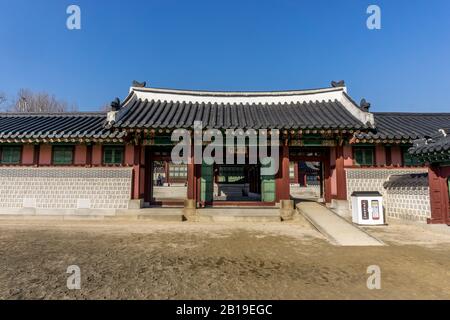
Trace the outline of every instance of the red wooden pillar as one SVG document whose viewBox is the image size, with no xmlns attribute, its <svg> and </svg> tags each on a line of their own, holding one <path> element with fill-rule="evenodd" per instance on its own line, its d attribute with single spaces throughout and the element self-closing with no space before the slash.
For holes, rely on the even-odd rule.
<svg viewBox="0 0 450 320">
<path fill-rule="evenodd" d="M 86 166 L 91 167 L 92 165 L 92 156 L 93 148 L 92 144 L 90 144 L 86 146 L 87 150 L 86 148 Z"/>
<path fill-rule="evenodd" d="M 77 165 L 86 165 L 87 155 L 87 146 L 84 144 L 78 144 L 80 145 L 75 145 L 74 150 L 74 164 Z"/>
<path fill-rule="evenodd" d="M 444 168 L 432 165 L 431 164 L 428 170 L 429 187 L 430 197 L 431 214 L 431 218 L 426 221 L 431 224 L 450 224 L 449 201 L 447 178 L 450 174 L 450 168 L 446 167 Z"/>
<path fill-rule="evenodd" d="M 347 200 L 346 178 L 344 166 L 344 150 L 343 146 L 337 146 L 336 149 L 336 159 L 335 163 L 336 177 L 337 193 L 336 198 L 339 200 Z"/>
<path fill-rule="evenodd" d="M 34 166 L 38 167 L 39 165 L 40 146 L 41 145 L 37 144 L 35 146 L 34 144 L 34 149 L 33 162 Z"/>
<path fill-rule="evenodd" d="M 280 160 L 278 174 L 276 180 L 276 196 L 277 194 L 276 201 L 285 200 L 290 200 L 290 189 L 289 166 L 289 147 L 285 141 L 281 147 L 280 154 Z"/>
<path fill-rule="evenodd" d="M 375 148 L 375 157 L 376 165 L 380 167 L 386 165 L 386 154 L 384 145 L 378 144 L 377 144 Z"/>
<path fill-rule="evenodd" d="M 187 165 L 187 199 L 196 199 L 196 187 L 197 183 L 196 178 L 196 166 L 194 162 L 194 146 L 192 142 L 191 145 L 191 152 L 189 161 Z"/>
<path fill-rule="evenodd" d="M 92 146 L 92 153 L 91 164 L 94 166 L 101 166 L 103 161 L 103 158 L 102 145 L 96 144 Z M 129 161 L 131 161 L 130 164 L 132 163 L 132 160 Z"/>
<path fill-rule="evenodd" d="M 147 202 L 151 203 L 153 200 L 153 166 L 152 153 L 150 147 L 148 147 L 148 146 L 144 148 L 144 167 L 145 175 L 144 173 L 145 178 L 144 191 L 144 201 Z"/>
<path fill-rule="evenodd" d="M 141 187 L 140 189 L 141 183 L 141 152 L 141 146 L 137 145 L 138 146 L 134 146 L 133 167 L 133 182 L 132 195 L 132 199 L 140 199 L 141 197 Z"/>
<path fill-rule="evenodd" d="M 325 153 L 323 164 L 323 168 L 324 186 L 324 199 L 326 203 L 331 203 L 331 164 L 330 151 L 328 148 Z"/>
<path fill-rule="evenodd" d="M 44 144 L 42 144 L 39 149 L 39 165 L 44 165 L 44 166 L 53 164 L 52 163 L 52 145 Z"/>
<path fill-rule="evenodd" d="M 34 145 L 28 144 L 24 144 L 22 150 L 22 159 L 21 161 L 22 165 L 33 165 L 34 163 Z"/>
</svg>

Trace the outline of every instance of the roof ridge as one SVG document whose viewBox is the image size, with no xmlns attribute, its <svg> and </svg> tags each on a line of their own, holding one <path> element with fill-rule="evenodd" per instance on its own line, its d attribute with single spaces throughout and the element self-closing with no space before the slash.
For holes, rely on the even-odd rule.
<svg viewBox="0 0 450 320">
<path fill-rule="evenodd" d="M 239 96 L 247 97 L 269 96 L 292 95 L 310 94 L 328 92 L 341 91 L 345 91 L 345 87 L 335 87 L 315 88 L 311 89 L 291 90 L 280 90 L 258 91 L 232 91 L 210 90 L 202 90 L 182 89 L 147 87 L 131 87 L 132 91 L 150 92 L 159 93 L 174 94 L 183 95 L 206 96 L 228 97 Z"/>
<path fill-rule="evenodd" d="M 428 112 L 430 113 L 422 112 L 373 112 L 374 115 L 395 115 L 414 116 L 437 116 L 441 115 L 450 116 L 450 113 L 446 112 Z"/>
<path fill-rule="evenodd" d="M 91 112 L 87 111 L 89 112 L 0 112 L 0 117 L 23 117 L 44 116 L 66 117 L 73 116 L 105 116 L 106 118 L 106 112 L 95 111 Z"/>
</svg>

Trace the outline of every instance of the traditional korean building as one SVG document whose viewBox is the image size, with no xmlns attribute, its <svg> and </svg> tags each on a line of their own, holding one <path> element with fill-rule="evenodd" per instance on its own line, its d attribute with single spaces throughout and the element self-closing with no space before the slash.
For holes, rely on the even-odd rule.
<svg viewBox="0 0 450 320">
<path fill-rule="evenodd" d="M 274 206 L 302 195 L 308 185 L 317 185 L 316 199 L 338 210 L 348 209 L 350 193 L 357 190 L 379 191 L 389 197 L 384 184 L 393 175 L 426 173 L 428 169 L 408 152 L 413 140 L 430 137 L 439 129 L 450 126 L 450 114 L 373 113 L 365 100 L 358 104 L 348 95 L 344 82 L 333 82 L 331 87 L 311 90 L 260 92 L 225 92 L 195 91 L 149 88 L 135 81 L 126 99 L 112 103 L 112 111 L 103 113 L 24 114 L 5 113 L 0 115 L 0 213 L 46 212 L 59 209 L 68 214 L 81 211 L 112 213 L 130 208 L 158 206 L 184 206 L 187 198 L 195 208 L 214 206 Z M 187 129 L 193 134 L 195 121 L 201 121 L 204 130 L 267 129 L 267 135 L 279 130 L 279 169 L 275 175 L 262 175 L 263 163 L 227 164 L 175 164 L 171 162 L 171 151 L 175 143 L 170 138 L 173 130 Z M 430 204 L 417 211 L 398 208 L 386 200 L 388 216 L 424 221 L 431 218 Z M 416 196 L 418 202 L 429 203 L 429 194 L 422 192 Z M 225 146 L 224 153 L 238 151 Z M 243 156 L 248 158 L 248 148 L 243 151 Z"/>
</svg>

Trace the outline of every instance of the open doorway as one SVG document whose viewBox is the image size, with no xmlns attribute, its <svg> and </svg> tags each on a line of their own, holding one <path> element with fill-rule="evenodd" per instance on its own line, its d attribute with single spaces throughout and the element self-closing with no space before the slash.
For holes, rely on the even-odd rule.
<svg viewBox="0 0 450 320">
<path fill-rule="evenodd" d="M 318 161 L 300 161 L 296 162 L 291 162 L 291 167 L 297 166 L 293 169 L 297 172 L 297 176 L 294 175 L 294 182 L 291 177 L 291 196 L 295 199 L 302 200 L 312 200 L 316 201 L 323 197 L 322 178 L 322 162 Z"/>
<path fill-rule="evenodd" d="M 213 201 L 261 201 L 261 188 L 260 169 L 258 165 L 216 165 L 214 168 L 214 180 Z"/>
<path fill-rule="evenodd" d="M 182 207 L 187 196 L 187 165 L 183 164 L 174 164 L 170 158 L 170 149 L 162 147 L 150 148 L 146 151 L 146 162 L 148 170 L 146 173 L 146 177 L 148 177 L 145 182 L 148 189 L 145 200 L 146 206 Z"/>
<path fill-rule="evenodd" d="M 175 164 L 169 161 L 153 161 L 153 194 L 154 202 L 163 204 L 165 202 L 181 202 L 186 198 L 187 190 L 187 165 Z"/>
<path fill-rule="evenodd" d="M 290 193 L 291 197 L 295 202 L 304 201 L 314 201 L 323 202 L 325 197 L 325 179 L 327 155 L 328 155 L 324 148 L 314 147 L 299 147 L 290 149 Z"/>
</svg>

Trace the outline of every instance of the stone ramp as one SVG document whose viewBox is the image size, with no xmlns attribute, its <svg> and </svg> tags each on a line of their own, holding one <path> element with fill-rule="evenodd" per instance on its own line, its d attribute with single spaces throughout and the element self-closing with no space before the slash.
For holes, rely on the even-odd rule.
<svg viewBox="0 0 450 320">
<path fill-rule="evenodd" d="M 349 222 L 339 216 L 324 206 L 314 202 L 301 202 L 297 204 L 297 208 L 303 216 L 335 245 L 346 246 L 380 246 L 384 245 L 382 242 L 376 239 Z"/>
</svg>

